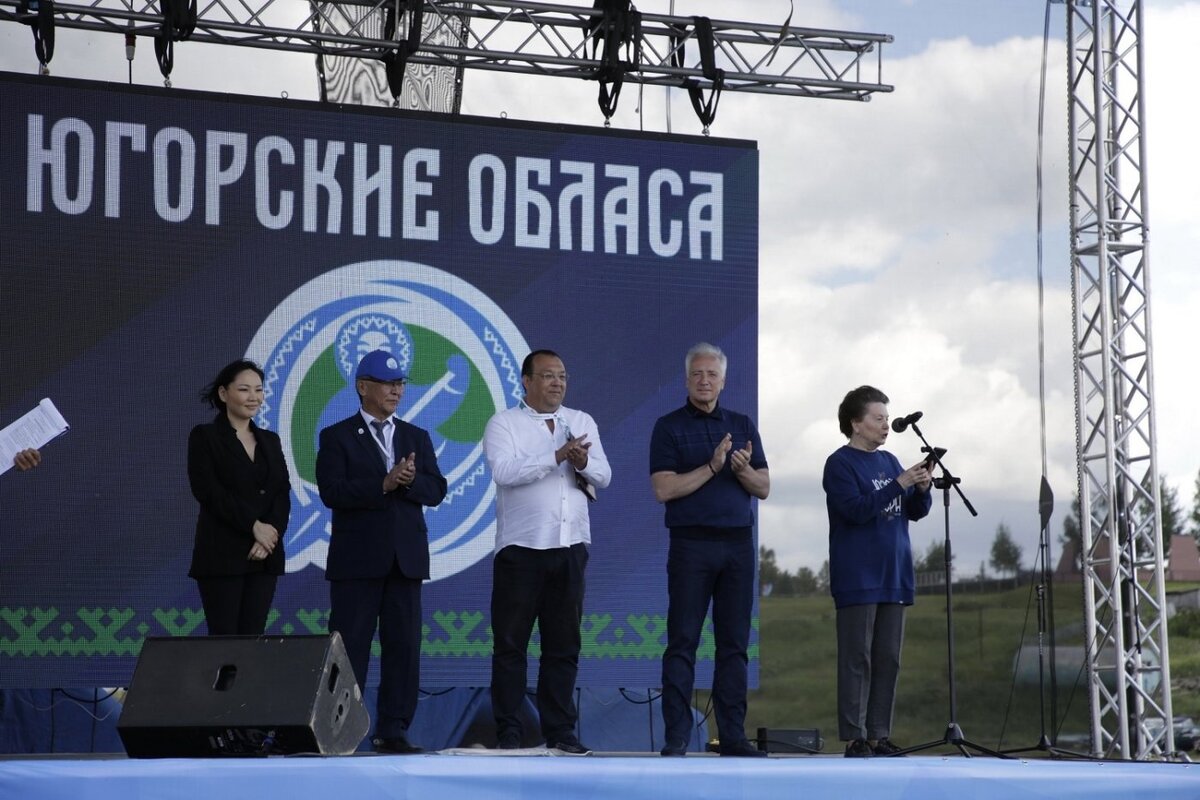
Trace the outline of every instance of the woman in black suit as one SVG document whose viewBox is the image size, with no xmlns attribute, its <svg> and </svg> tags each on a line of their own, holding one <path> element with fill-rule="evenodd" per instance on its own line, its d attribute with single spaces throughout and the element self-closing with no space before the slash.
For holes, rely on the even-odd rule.
<svg viewBox="0 0 1200 800">
<path fill-rule="evenodd" d="M 200 504 L 190 574 L 197 582 L 210 635 L 263 635 L 278 576 L 284 573 L 285 556 L 282 540 L 290 514 L 290 481 L 278 434 L 255 426 L 253 420 L 263 401 L 263 372 L 253 361 L 237 360 L 224 367 L 200 398 L 218 411 L 212 422 L 194 427 L 188 440 L 188 474 L 192 493 Z"/>
</svg>

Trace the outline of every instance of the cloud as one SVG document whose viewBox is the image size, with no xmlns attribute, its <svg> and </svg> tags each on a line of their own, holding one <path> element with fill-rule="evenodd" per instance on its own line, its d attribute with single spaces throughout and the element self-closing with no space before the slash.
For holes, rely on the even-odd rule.
<svg viewBox="0 0 1200 800">
<path fill-rule="evenodd" d="M 923 428 L 934 442 L 952 449 L 948 459 L 981 514 L 973 520 L 956 501 L 951 514 L 966 535 L 956 545 L 961 570 L 986 559 L 996 524 L 1009 523 L 1030 562 L 1036 551 L 1036 495 L 1041 466 L 1033 177 L 1041 41 L 1013 38 L 985 48 L 962 40 L 935 42 L 914 56 L 887 63 L 885 74 L 898 91 L 852 110 L 826 104 L 799 117 L 785 109 L 768 117 L 763 135 L 762 424 L 772 459 L 773 494 L 761 507 L 761 536 L 784 567 L 818 566 L 825 557 L 825 523 L 819 481 L 824 454 L 841 443 L 833 413 L 841 393 L 860 383 L 872 382 L 891 394 L 893 413 L 924 409 Z M 1197 467 L 1189 429 L 1197 385 L 1190 355 L 1200 283 L 1194 260 L 1200 241 L 1193 222 L 1200 197 L 1196 156 L 1187 139 L 1191 108 L 1173 99 L 1186 94 L 1185 37 L 1200 25 L 1200 5 L 1191 3 L 1147 16 L 1147 105 L 1153 248 L 1151 259 L 1159 465 L 1188 504 Z M 1059 508 L 1051 525 L 1056 533 L 1075 493 L 1073 372 L 1066 220 L 1064 43 L 1051 42 L 1046 122 L 1046 437 L 1049 479 Z M 916 442 L 903 433 L 888 444 L 908 464 L 916 459 Z M 917 551 L 939 535 L 926 521 L 912 530 Z"/>
<path fill-rule="evenodd" d="M 955 499 L 951 512 L 960 569 L 970 572 L 986 557 L 997 524 L 1009 524 L 1029 563 L 1036 551 L 1037 491 L 1041 468 L 1041 406 L 1039 399 L 1035 168 L 1041 55 L 1040 15 L 1031 15 L 1031 33 L 978 45 L 961 36 L 934 39 L 895 58 L 884 49 L 883 79 L 897 88 L 866 103 L 729 94 L 722 100 L 713 135 L 757 140 L 760 154 L 760 424 L 774 477 L 771 498 L 760 506 L 760 534 L 784 568 L 819 567 L 827 552 L 827 527 L 820 478 L 824 458 L 844 441 L 836 427 L 836 407 L 846 390 L 866 382 L 890 394 L 893 414 L 924 410 L 922 429 L 933 443 L 950 449 L 947 460 L 981 514 L 972 519 Z M 1200 294 L 1197 157 L 1192 145 L 1187 62 L 1189 35 L 1200 28 L 1200 2 L 1150 7 L 1146 13 L 1146 82 L 1153 247 L 1151 259 L 1159 462 L 1189 504 L 1197 463 L 1189 427 L 1197 388 L 1190 345 Z M 1046 441 L 1050 481 L 1057 499 L 1056 533 L 1075 490 L 1073 378 L 1067 223 L 1065 47 L 1059 10 L 1049 51 L 1045 143 L 1045 311 Z M 177 47 L 174 83 L 180 87 L 315 98 L 315 73 L 310 56 L 183 43 Z M 594 83 L 473 71 L 465 79 L 464 114 L 601 125 Z M 612 125 L 626 130 L 701 132 L 684 92 L 626 85 Z M 60 30 L 53 73 L 125 81 L 127 68 L 121 37 Z M 797 3 L 794 25 L 873 31 L 878 27 L 829 1 Z M 27 28 L 0 24 L 0 68 L 37 71 Z M 149 40 L 140 40 L 133 80 L 161 84 Z M 728 2 L 678 0 L 674 13 L 730 17 Z M 773 0 L 731 16 L 782 23 L 790 3 Z M 888 445 L 906 464 L 918 460 L 920 440 L 908 433 L 894 436 Z M 899 17 L 906 40 L 928 38 L 916 4 Z M 940 519 L 913 527 L 917 551 L 942 535 Z M 638 3 L 643 12 L 667 13 L 670 3 Z"/>
<path fill-rule="evenodd" d="M 1195 222 L 1200 209 L 1200 161 L 1189 128 L 1193 128 L 1193 103 L 1184 99 L 1193 95 L 1189 85 L 1190 67 L 1185 57 L 1195 32 L 1200 29 L 1200 3 L 1192 2 L 1173 7 L 1148 9 L 1146 16 L 1145 97 L 1148 152 L 1148 193 L 1152 238 L 1148 257 L 1152 308 L 1154 374 L 1159 470 L 1179 492 L 1186 512 L 1192 509 L 1194 484 L 1200 464 L 1194 445 L 1194 404 L 1199 392 L 1192 343 L 1196 336 L 1195 309 L 1200 308 L 1200 273 L 1197 269 L 1197 255 L 1200 251 L 1200 231 Z"/>
<path fill-rule="evenodd" d="M 924 410 L 923 430 L 932 444 L 948 447 L 947 465 L 961 477 L 965 494 L 998 498 L 995 506 L 981 504 L 975 532 L 960 550 L 966 564 L 985 559 L 996 524 L 1036 518 L 1036 494 L 1041 473 L 1035 175 L 1041 39 L 1015 39 L 984 47 L 958 39 L 934 43 L 916 55 L 886 64 L 885 75 L 898 89 L 865 105 L 798 102 L 761 117 L 763 240 L 760 359 L 761 423 L 772 464 L 773 496 L 760 506 L 762 539 L 784 567 L 818 566 L 827 554 L 821 472 L 825 456 L 845 441 L 836 428 L 836 406 L 845 392 L 863 382 L 889 393 L 893 415 Z M 1057 259 L 1061 273 L 1046 283 L 1047 442 L 1051 480 L 1067 496 L 1072 490 L 1074 437 L 1069 297 L 1062 252 Z M 1048 226 L 1065 226 L 1066 187 L 1062 123 L 1050 126 L 1047 166 Z M 888 446 L 906 464 L 920 460 L 919 438 L 895 433 Z M 1060 80 L 1048 104 L 1064 108 Z M 1061 56 L 1049 69 L 1065 71 Z"/>
</svg>

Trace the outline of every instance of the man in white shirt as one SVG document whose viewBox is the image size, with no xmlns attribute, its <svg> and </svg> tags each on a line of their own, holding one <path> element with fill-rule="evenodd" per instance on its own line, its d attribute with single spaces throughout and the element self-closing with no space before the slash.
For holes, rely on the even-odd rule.
<svg viewBox="0 0 1200 800">
<path fill-rule="evenodd" d="M 577 709 L 573 700 L 580 648 L 580 630 L 590 534 L 588 502 L 611 481 L 611 471 L 594 421 L 588 413 L 564 407 L 568 376 L 561 358 L 550 350 L 536 350 L 526 357 L 521 368 L 526 399 L 516 407 L 496 413 L 485 428 L 483 446 L 497 489 L 497 521 L 491 614 L 494 642 L 491 695 L 500 749 L 521 747 L 522 731 L 519 712 L 527 687 L 527 649 L 535 620 L 539 625 L 541 649 L 537 694 L 541 730 L 547 746 L 575 756 L 590 753 L 576 735 Z"/>
</svg>

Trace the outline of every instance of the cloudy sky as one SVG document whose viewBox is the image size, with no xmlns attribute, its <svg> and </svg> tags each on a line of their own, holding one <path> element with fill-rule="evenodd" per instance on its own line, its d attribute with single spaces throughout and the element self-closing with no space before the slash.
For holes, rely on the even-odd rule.
<svg viewBox="0 0 1200 800">
<path fill-rule="evenodd" d="M 758 141 L 761 167 L 760 356 L 757 377 L 730 366 L 729 381 L 759 380 L 759 421 L 772 469 L 772 495 L 761 507 L 760 534 L 785 568 L 818 568 L 827 555 L 826 524 L 820 477 L 825 456 L 844 442 L 836 425 L 836 406 L 847 389 L 868 382 L 890 394 L 893 416 L 923 410 L 922 430 L 932 443 L 949 448 L 947 461 L 980 514 L 972 520 L 956 498 L 951 503 L 951 528 L 959 573 L 976 573 L 1001 522 L 1009 526 L 1031 565 L 1037 549 L 1037 495 L 1041 472 L 1035 183 L 1044 1 L 981 3 L 958 0 L 794 0 L 793 25 L 893 34 L 895 42 L 885 47 L 883 80 L 897 88 L 866 103 L 728 94 L 722 99 L 713 135 Z M 1189 510 L 1199 461 L 1188 430 L 1193 389 L 1189 313 L 1200 306 L 1200 272 L 1193 264 L 1200 247 L 1200 184 L 1191 123 L 1192 70 L 1186 55 L 1200 30 L 1200 0 L 1148 0 L 1145 22 L 1152 307 L 1159 464 Z M 1065 8 L 1052 6 L 1045 132 L 1045 307 L 1048 476 L 1056 497 L 1055 533 L 1075 489 L 1073 401 L 1067 236 Z M 185 43 L 176 47 L 174 87 L 316 99 L 316 76 L 309 56 Z M 468 71 L 463 113 L 599 125 L 594 83 Z M 123 37 L 60 30 L 51 72 L 62 77 L 128 80 Z M 628 85 L 612 124 L 619 128 L 698 134 L 701 129 L 684 94 Z M 641 11 L 781 24 L 792 8 L 789 0 L 640 0 Z M 0 23 L 0 69 L 30 73 L 38 69 L 28 28 Z M 133 83 L 162 85 L 149 40 L 140 38 L 133 66 Z M 911 530 L 918 552 L 944 535 L 939 502 L 932 517 Z M 892 437 L 887 446 L 907 465 L 919 459 L 919 442 L 911 432 Z"/>
</svg>

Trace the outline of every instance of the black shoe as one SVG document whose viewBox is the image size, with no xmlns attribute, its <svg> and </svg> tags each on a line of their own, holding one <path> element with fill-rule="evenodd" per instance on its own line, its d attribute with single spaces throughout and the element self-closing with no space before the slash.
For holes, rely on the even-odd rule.
<svg viewBox="0 0 1200 800">
<path fill-rule="evenodd" d="M 726 745 L 722 744 L 719 749 L 720 756 L 746 757 L 766 757 L 767 753 L 759 749 L 748 740 L 743 740 L 731 745 Z"/>
<path fill-rule="evenodd" d="M 668 744 L 660 750 L 660 755 L 664 757 L 685 757 L 687 753 L 687 749 L 685 745 L 672 745 Z"/>
<path fill-rule="evenodd" d="M 519 734 L 515 733 L 507 733 L 501 735 L 498 739 L 496 748 L 502 750 L 513 750 L 521 748 L 521 739 Z"/>
<path fill-rule="evenodd" d="M 592 750 L 576 739 L 574 740 L 564 740 L 553 743 L 547 743 L 547 748 L 557 750 L 564 755 L 581 756 L 592 755 Z"/>
<path fill-rule="evenodd" d="M 848 743 L 845 751 L 844 756 L 848 758 L 859 757 L 869 757 L 875 754 L 868 742 L 864 739 L 856 739 Z"/>
<path fill-rule="evenodd" d="M 879 756 L 893 756 L 902 752 L 903 748 L 890 741 L 886 736 L 878 740 L 873 749 L 874 755 Z"/>
<path fill-rule="evenodd" d="M 385 754 L 418 754 L 424 752 L 422 748 L 411 743 L 403 736 L 396 737 L 376 737 L 372 739 L 372 744 L 376 753 Z"/>
</svg>

